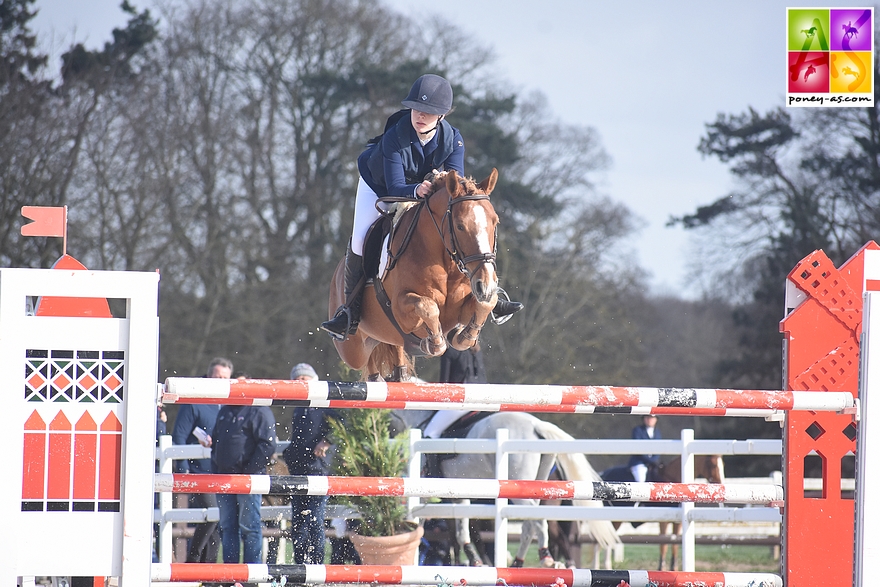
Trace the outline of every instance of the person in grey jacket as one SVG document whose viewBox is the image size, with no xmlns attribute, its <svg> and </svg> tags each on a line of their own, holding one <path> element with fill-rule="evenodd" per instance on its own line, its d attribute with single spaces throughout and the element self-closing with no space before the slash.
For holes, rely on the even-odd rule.
<svg viewBox="0 0 880 587">
<path fill-rule="evenodd" d="M 297 407 L 292 416 L 290 445 L 285 449 L 283 455 L 289 471 L 290 475 L 319 476 L 330 475 L 330 430 L 327 417 L 335 417 L 335 410 L 329 408 Z M 292 512 L 291 531 L 293 546 L 294 562 L 298 564 L 323 564 L 325 547 L 325 514 L 328 497 L 321 496 L 293 495 L 291 499 Z M 290 380 L 317 380 L 318 376 L 313 367 L 306 363 L 301 363 L 294 366 L 290 374 Z"/>
</svg>

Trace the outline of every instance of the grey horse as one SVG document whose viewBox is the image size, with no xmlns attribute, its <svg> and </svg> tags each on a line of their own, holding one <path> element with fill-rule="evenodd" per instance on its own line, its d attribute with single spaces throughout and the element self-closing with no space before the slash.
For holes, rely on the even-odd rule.
<svg viewBox="0 0 880 587">
<path fill-rule="evenodd" d="M 583 481 L 602 481 L 582 453 L 561 454 L 510 453 L 509 458 L 509 480 L 546 480 L 557 462 L 565 479 Z M 471 428 L 466 437 L 470 439 L 495 439 L 497 429 L 507 429 L 511 440 L 547 439 L 552 440 L 573 440 L 573 437 L 554 424 L 539 419 L 529 414 L 516 412 L 503 412 L 493 414 L 479 421 Z M 441 471 L 444 478 L 493 479 L 496 475 L 494 454 L 460 454 L 441 462 Z M 537 540 L 539 548 L 539 557 L 543 566 L 551 567 L 555 564 L 548 547 L 547 520 L 523 520 L 519 549 L 512 566 L 521 566 L 533 538 Z M 607 520 L 593 520 L 588 523 L 589 531 L 601 547 L 608 547 L 620 541 L 611 522 Z M 456 539 L 460 548 L 466 552 L 470 566 L 482 564 L 471 542 L 468 518 L 456 519 Z M 409 427 L 417 427 L 427 421 L 434 412 L 413 410 L 397 410 L 394 415 Z M 574 505 L 593 507 L 604 507 L 601 501 L 575 500 Z M 510 502 L 521 505 L 538 505 L 538 499 L 517 499 Z M 463 499 L 460 503 L 468 504 L 471 500 Z"/>
</svg>

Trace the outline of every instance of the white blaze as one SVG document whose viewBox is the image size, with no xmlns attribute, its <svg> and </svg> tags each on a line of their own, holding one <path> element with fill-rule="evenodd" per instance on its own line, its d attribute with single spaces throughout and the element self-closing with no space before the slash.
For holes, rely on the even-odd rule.
<svg viewBox="0 0 880 587">
<path fill-rule="evenodd" d="M 489 238 L 488 221 L 485 209 L 481 206 L 473 206 L 474 221 L 477 229 L 476 237 L 480 253 L 491 253 L 492 250 Z"/>
</svg>

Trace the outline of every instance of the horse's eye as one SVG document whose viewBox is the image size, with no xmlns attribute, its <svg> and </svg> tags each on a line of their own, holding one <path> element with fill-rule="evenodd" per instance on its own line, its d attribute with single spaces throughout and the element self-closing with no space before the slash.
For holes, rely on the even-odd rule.
<svg viewBox="0 0 880 587">
<path fill-rule="evenodd" d="M 466 230 L 465 229 L 464 225 L 460 223 L 456 225 L 457 230 L 462 231 Z"/>
</svg>

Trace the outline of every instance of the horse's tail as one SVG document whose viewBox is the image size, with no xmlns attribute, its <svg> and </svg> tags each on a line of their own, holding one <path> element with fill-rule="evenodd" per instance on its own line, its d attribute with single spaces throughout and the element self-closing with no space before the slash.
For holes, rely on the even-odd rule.
<svg viewBox="0 0 880 587">
<path fill-rule="evenodd" d="M 565 454 L 559 453 L 557 459 L 564 477 L 569 480 L 600 482 L 601 478 L 588 461 L 585 455 L 581 453 L 573 453 Z M 588 525 L 590 532 L 601 548 L 605 548 L 621 541 L 610 520 L 589 520 Z M 556 425 L 539 419 L 535 426 L 535 431 L 541 438 L 555 440 L 573 440 L 574 438 Z M 581 500 L 574 500 L 573 504 L 578 506 L 593 507 L 604 507 L 603 501 Z"/>
<path fill-rule="evenodd" d="M 415 364 L 411 357 L 405 352 L 400 352 L 400 347 L 385 343 L 379 343 L 371 353 L 366 366 L 362 372 L 362 377 L 366 377 L 374 374 L 378 374 L 384 379 L 388 380 L 394 378 L 396 367 L 405 367 L 409 377 L 415 376 Z M 398 364 L 402 356 L 403 365 Z"/>
</svg>

